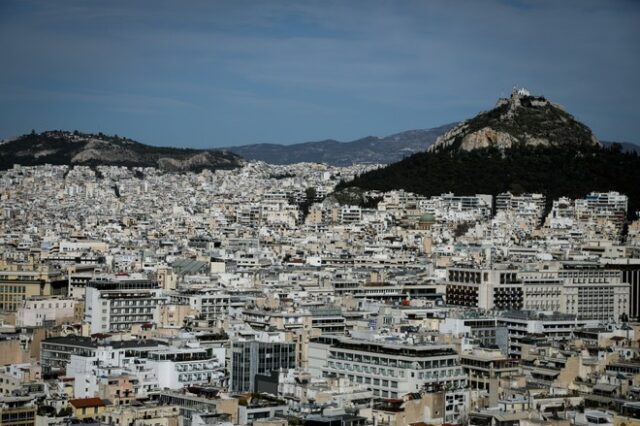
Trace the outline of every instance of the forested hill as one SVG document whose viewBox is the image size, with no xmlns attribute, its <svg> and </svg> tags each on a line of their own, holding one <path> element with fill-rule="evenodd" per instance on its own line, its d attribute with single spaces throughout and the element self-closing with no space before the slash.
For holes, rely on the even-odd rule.
<svg viewBox="0 0 640 426">
<path fill-rule="evenodd" d="M 640 158 L 636 152 L 624 152 L 618 143 L 607 147 L 596 145 L 566 146 L 539 146 L 519 144 L 508 148 L 489 147 L 471 150 L 443 150 L 416 154 L 392 165 L 363 174 L 351 182 L 341 183 L 337 189 L 353 186 L 369 190 L 388 190 L 401 189 L 428 196 L 451 192 L 461 195 L 484 193 L 495 195 L 505 191 L 518 192 L 537 192 L 545 194 L 549 202 L 562 196 L 574 198 L 581 197 L 592 191 L 618 191 L 630 197 L 630 215 L 640 209 Z"/>
</svg>

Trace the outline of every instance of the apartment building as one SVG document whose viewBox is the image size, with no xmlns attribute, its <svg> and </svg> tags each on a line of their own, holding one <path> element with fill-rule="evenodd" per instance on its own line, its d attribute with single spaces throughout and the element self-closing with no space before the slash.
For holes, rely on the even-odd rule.
<svg viewBox="0 0 640 426">
<path fill-rule="evenodd" d="M 464 337 L 469 338 L 483 347 L 490 347 L 496 345 L 496 332 L 497 320 L 495 316 L 491 315 L 485 315 L 476 311 L 457 311 L 451 313 L 444 319 L 440 321 L 439 330 L 441 333 L 458 337 Z"/>
<path fill-rule="evenodd" d="M 231 309 L 239 309 L 245 306 L 247 299 L 246 294 L 236 294 L 222 290 L 212 290 L 175 292 L 169 294 L 169 299 L 171 303 L 188 305 L 197 311 L 205 320 L 215 322 L 224 320 Z"/>
<path fill-rule="evenodd" d="M 23 327 L 36 327 L 46 325 L 55 325 L 62 321 L 68 321 L 70 322 L 74 320 L 77 301 L 71 298 L 57 297 L 32 297 L 23 301 L 16 313 L 16 326 Z"/>
<path fill-rule="evenodd" d="M 487 397 L 487 406 L 494 406 L 498 403 L 500 388 L 500 379 L 519 374 L 521 371 L 518 361 L 504 355 L 500 350 L 483 348 L 483 349 L 476 348 L 473 350 L 460 354 L 460 362 L 469 379 L 469 388 L 478 392 L 478 394 Z"/>
<path fill-rule="evenodd" d="M 317 377 L 328 377 L 347 378 L 352 384 L 363 384 L 372 390 L 374 397 L 387 398 L 397 398 L 408 393 L 417 392 L 430 385 L 437 385 L 447 389 L 447 418 L 455 418 L 467 401 L 467 376 L 460 364 L 459 357 L 453 346 L 434 344 L 418 344 L 393 340 L 380 340 L 358 339 L 340 336 L 323 336 L 312 341 L 309 348 L 309 367 L 311 374 Z"/>
<path fill-rule="evenodd" d="M 523 309 L 524 301 L 522 284 L 518 277 L 518 269 L 505 266 L 492 268 L 456 267 L 447 268 L 446 291 L 446 303 L 450 305 L 472 307 L 488 310 L 500 310 Z"/>
<path fill-rule="evenodd" d="M 362 212 L 361 208 L 357 206 L 346 205 L 341 207 L 339 211 L 339 215 L 338 219 L 340 224 L 348 224 L 355 223 L 359 222 L 362 218 Z"/>
<path fill-rule="evenodd" d="M 36 426 L 37 395 L 33 395 L 31 396 L 7 396 L 0 399 L 0 425 L 5 426 Z"/>
<path fill-rule="evenodd" d="M 537 336 L 550 341 L 555 341 L 571 339 L 574 333 L 578 328 L 597 323 L 597 321 L 591 321 L 578 318 L 576 315 L 556 312 L 552 313 L 544 313 L 533 311 L 508 311 L 500 314 L 497 318 L 496 344 L 507 354 L 512 357 L 519 358 L 522 352 L 522 340 L 532 336 Z"/>
<path fill-rule="evenodd" d="M 159 348 L 146 352 L 146 363 L 152 370 L 157 380 L 157 386 L 161 389 L 180 389 L 186 386 L 210 384 L 218 384 L 224 376 L 225 348 L 210 348 L 200 347 L 196 342 L 191 342 L 180 347 L 169 347 Z"/>
<path fill-rule="evenodd" d="M 455 216 L 455 212 L 461 213 L 464 212 L 471 213 L 484 218 L 491 216 L 492 210 L 493 196 L 485 194 L 477 194 L 473 196 L 463 196 L 455 195 L 451 193 L 447 193 L 435 198 L 436 198 L 436 207 L 442 209 Z"/>
<path fill-rule="evenodd" d="M 529 216 L 541 219 L 544 212 L 546 202 L 546 198 L 543 194 L 531 193 L 527 193 L 516 195 L 506 192 L 496 196 L 496 211 L 510 211 L 515 213 L 519 216 Z"/>
<path fill-rule="evenodd" d="M 593 192 L 589 194 L 583 199 L 577 199 L 575 202 L 576 217 L 578 221 L 585 222 L 602 220 L 606 220 L 610 221 L 616 225 L 621 226 L 626 217 L 628 206 L 628 197 L 617 192 L 612 192 L 603 193 L 597 192 Z"/>
<path fill-rule="evenodd" d="M 119 361 L 115 365 L 121 365 L 120 360 L 133 356 L 133 350 L 139 352 L 156 348 L 164 343 L 155 340 L 147 339 L 141 341 L 135 340 L 110 340 L 109 338 L 76 336 L 72 335 L 52 337 L 42 340 L 40 344 L 40 362 L 43 375 L 52 374 L 64 374 L 73 354 L 86 357 L 97 357 L 108 363 Z"/>
<path fill-rule="evenodd" d="M 150 281 L 142 280 L 122 280 L 118 281 L 94 281 L 87 285 L 85 297 L 85 320 L 90 326 L 91 333 L 102 333 L 116 331 L 130 330 L 133 325 L 140 325 L 158 322 L 159 316 L 159 305 L 162 300 L 161 291 L 158 284 Z"/>
</svg>

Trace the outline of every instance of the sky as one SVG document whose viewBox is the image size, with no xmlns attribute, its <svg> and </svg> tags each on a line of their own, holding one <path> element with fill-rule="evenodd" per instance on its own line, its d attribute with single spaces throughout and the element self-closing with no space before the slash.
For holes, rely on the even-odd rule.
<svg viewBox="0 0 640 426">
<path fill-rule="evenodd" d="M 562 105 L 592 129 L 600 139 L 640 143 L 640 0 L 529 1 L 525 0 L 417 1 L 338 0 L 316 1 L 190 1 L 65 1 L 0 0 L 0 138 L 10 138 L 35 130 L 63 129 L 116 134 L 154 145 L 211 148 L 256 143 L 294 143 L 332 138 L 347 141 L 370 135 L 383 136 L 410 129 L 428 128 L 469 118 L 492 107 L 499 96 L 507 96 L 517 84 Z"/>
</svg>

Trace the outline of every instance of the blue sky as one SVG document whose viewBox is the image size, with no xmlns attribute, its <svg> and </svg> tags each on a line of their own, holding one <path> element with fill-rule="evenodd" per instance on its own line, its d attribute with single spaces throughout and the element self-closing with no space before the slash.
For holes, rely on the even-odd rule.
<svg viewBox="0 0 640 426">
<path fill-rule="evenodd" d="M 155 145 L 215 147 L 255 143 L 291 143 L 330 138 L 349 140 L 368 135 L 382 136 L 409 129 L 427 128 L 464 119 L 492 107 L 498 97 L 507 95 L 514 85 L 524 86 L 561 104 L 596 132 L 599 139 L 640 142 L 640 1 L 478 1 L 171 1 L 58 1 L 0 0 L 0 138 L 12 137 L 32 130 L 63 129 L 117 134 Z"/>
</svg>

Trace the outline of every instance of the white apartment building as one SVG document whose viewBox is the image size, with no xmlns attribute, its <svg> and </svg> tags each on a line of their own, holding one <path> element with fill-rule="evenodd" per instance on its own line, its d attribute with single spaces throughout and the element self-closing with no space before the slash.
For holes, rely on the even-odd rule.
<svg viewBox="0 0 640 426">
<path fill-rule="evenodd" d="M 260 204 L 254 203 L 250 203 L 252 204 L 243 205 L 238 208 L 236 212 L 236 223 L 247 226 L 257 226 L 261 223 L 262 217 L 262 209 Z"/>
<path fill-rule="evenodd" d="M 340 208 L 339 217 L 339 222 L 342 224 L 346 224 L 357 223 L 361 221 L 362 217 L 362 212 L 361 208 L 357 206 L 345 205 Z"/>
<path fill-rule="evenodd" d="M 195 342 L 189 342 L 182 346 L 162 348 L 148 352 L 145 363 L 151 370 L 157 381 L 157 387 L 161 389 L 180 389 L 186 386 L 210 384 L 216 384 L 223 379 L 225 366 L 225 348 L 207 348 L 201 347 Z"/>
<path fill-rule="evenodd" d="M 187 341 L 180 339 L 171 346 L 159 346 L 156 341 L 150 344 L 128 345 L 121 345 L 117 342 L 97 346 L 83 353 L 71 354 L 66 371 L 67 375 L 74 378 L 74 396 L 79 397 L 92 397 L 97 395 L 102 378 L 127 375 L 134 384 L 135 395 L 145 395 L 150 391 L 158 389 L 180 389 L 185 386 L 211 384 L 219 384 L 224 377 L 225 351 L 224 347 L 212 348 L 200 347 L 197 341 Z"/>
<path fill-rule="evenodd" d="M 34 382 L 41 379 L 40 369 L 29 363 L 23 363 L 19 364 L 11 364 L 0 367 L 0 397 L 10 395 L 16 390 L 20 389 L 25 383 Z"/>
<path fill-rule="evenodd" d="M 23 301 L 23 305 L 17 309 L 16 316 L 16 326 L 21 327 L 39 327 L 45 325 L 54 325 L 63 320 L 69 321 L 73 319 L 77 301 L 69 298 L 53 297 L 48 298 L 44 297 L 33 297 Z"/>
<path fill-rule="evenodd" d="M 373 397 L 390 398 L 398 398 L 408 393 L 416 392 L 430 385 L 438 385 L 446 389 L 446 415 L 448 420 L 453 420 L 462 412 L 468 399 L 467 384 L 467 377 L 460 364 L 458 355 L 453 346 L 432 344 L 415 344 L 390 340 L 365 340 L 339 336 L 333 337 L 323 336 L 309 343 L 309 370 L 314 377 L 327 377 L 331 376 L 348 379 L 352 384 L 362 384 L 373 391 Z"/>
<path fill-rule="evenodd" d="M 575 209 L 578 220 L 585 222 L 601 219 L 609 220 L 616 224 L 621 224 L 625 220 L 628 207 L 628 197 L 617 192 L 612 192 L 602 193 L 592 192 L 583 199 L 579 199 L 575 201 Z"/>
<path fill-rule="evenodd" d="M 575 315 L 557 312 L 551 313 L 546 313 L 524 310 L 505 312 L 496 317 L 497 326 L 496 331 L 496 343 L 511 357 L 519 358 L 521 354 L 522 340 L 531 335 L 545 336 L 543 337 L 550 341 L 570 339 L 577 328 L 587 326 L 596 325 L 598 321 L 578 319 Z"/>
<path fill-rule="evenodd" d="M 169 296 L 171 303 L 180 304 L 186 304 L 197 310 L 207 321 L 223 321 L 226 317 L 231 309 L 244 308 L 246 300 L 245 295 L 230 293 L 225 291 L 214 290 L 212 291 L 172 293 Z"/>
<path fill-rule="evenodd" d="M 65 349 L 73 350 L 68 356 L 66 367 L 66 375 L 74 378 L 74 394 L 75 398 L 93 397 L 97 395 L 101 378 L 113 376 L 126 375 L 136 379 L 137 385 L 134 390 L 137 395 L 145 395 L 148 391 L 157 388 L 157 377 L 153 371 L 137 360 L 150 351 L 155 350 L 160 346 L 159 342 L 150 340 L 144 341 L 104 341 L 100 342 L 70 337 L 72 338 L 50 338 L 47 347 L 47 358 L 51 357 L 58 359 Z M 81 346 L 82 351 L 74 350 L 77 346 Z"/>
<path fill-rule="evenodd" d="M 572 228 L 575 222 L 575 209 L 573 200 L 565 197 L 562 197 L 557 200 L 554 200 L 552 204 L 552 209 L 547 219 L 547 225 L 553 229 L 567 229 Z"/>
<path fill-rule="evenodd" d="M 477 194 L 474 196 L 458 196 L 451 193 L 443 194 L 439 197 L 433 197 L 435 200 L 435 204 L 438 208 L 443 209 L 450 214 L 457 212 L 459 213 L 464 212 L 473 213 L 481 217 L 487 218 L 491 216 L 492 208 L 493 196 L 485 194 Z"/>
<path fill-rule="evenodd" d="M 616 227 L 620 228 L 626 218 L 628 207 L 628 196 L 615 192 L 602 193 L 592 192 L 582 199 L 573 200 L 563 197 L 553 202 L 552 209 L 547 224 L 553 229 L 568 229 L 579 223 L 582 227 L 592 225 L 602 226 L 608 223 Z"/>
<path fill-rule="evenodd" d="M 159 318 L 159 304 L 162 299 L 159 286 L 155 283 L 143 280 L 123 280 L 121 281 L 98 281 L 92 282 L 87 285 L 85 297 L 85 320 L 90 326 L 91 333 L 100 333 L 129 330 L 134 325 L 139 325 L 158 322 Z"/>
<path fill-rule="evenodd" d="M 529 193 L 518 195 L 514 195 L 509 192 L 500 194 L 496 198 L 496 211 L 510 211 L 514 212 L 519 216 L 532 216 L 537 218 L 541 218 L 544 212 L 546 198 L 543 194 L 533 193 Z"/>
</svg>

